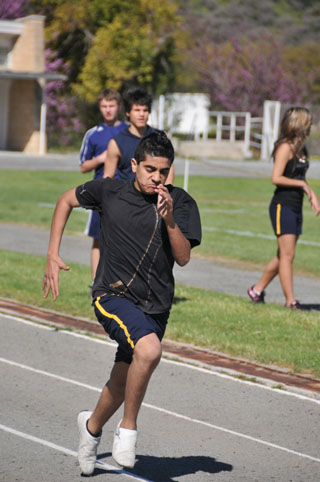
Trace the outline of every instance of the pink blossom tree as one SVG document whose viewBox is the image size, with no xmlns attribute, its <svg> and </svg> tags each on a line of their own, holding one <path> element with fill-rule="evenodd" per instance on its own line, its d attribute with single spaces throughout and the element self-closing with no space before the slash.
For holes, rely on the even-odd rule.
<svg viewBox="0 0 320 482">
<path fill-rule="evenodd" d="M 290 70 L 286 69 L 286 61 L 282 44 L 272 37 L 270 33 L 265 32 L 264 35 L 242 41 L 231 39 L 217 45 L 204 36 L 196 44 L 193 50 L 192 60 L 198 75 L 198 86 L 210 94 L 212 104 L 216 107 L 231 111 L 248 111 L 255 115 L 261 115 L 264 100 L 278 100 L 285 103 L 301 102 L 303 97 L 303 86 L 297 82 Z"/>
<path fill-rule="evenodd" d="M 47 112 L 47 123 L 48 143 L 63 146 L 72 145 L 79 136 L 86 129 L 77 116 L 77 100 L 75 96 L 67 95 L 65 91 L 65 80 L 47 81 L 45 90 L 46 94 Z M 60 57 L 59 59 L 56 53 L 48 49 L 45 51 L 46 61 L 46 71 L 68 75 L 68 66 Z"/>
<path fill-rule="evenodd" d="M 14 19 L 19 18 L 25 16 L 28 12 L 29 4 L 29 0 L 0 0 L 0 18 L 4 20 L 5 19 Z"/>
</svg>

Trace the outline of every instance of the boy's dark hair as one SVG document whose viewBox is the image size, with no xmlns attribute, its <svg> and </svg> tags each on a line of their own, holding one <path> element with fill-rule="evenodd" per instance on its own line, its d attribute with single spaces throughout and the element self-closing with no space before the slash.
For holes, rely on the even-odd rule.
<svg viewBox="0 0 320 482">
<path fill-rule="evenodd" d="M 148 111 L 151 112 L 152 100 L 152 96 L 146 91 L 140 87 L 136 87 L 128 90 L 123 94 L 123 101 L 126 114 L 127 113 L 131 111 L 132 107 L 134 104 L 139 105 L 145 105 L 148 107 Z"/>
<path fill-rule="evenodd" d="M 105 89 L 101 91 L 98 97 L 98 102 L 99 104 L 101 100 L 115 100 L 120 106 L 121 102 L 121 98 L 120 94 L 116 91 L 112 89 Z"/>
<path fill-rule="evenodd" d="M 148 135 L 142 138 L 137 147 L 135 151 L 134 157 L 138 164 L 144 161 L 147 155 L 154 157 L 161 157 L 168 158 L 170 162 L 170 166 L 173 162 L 174 158 L 174 149 L 172 144 L 165 133 L 164 131 L 156 130 Z"/>
</svg>

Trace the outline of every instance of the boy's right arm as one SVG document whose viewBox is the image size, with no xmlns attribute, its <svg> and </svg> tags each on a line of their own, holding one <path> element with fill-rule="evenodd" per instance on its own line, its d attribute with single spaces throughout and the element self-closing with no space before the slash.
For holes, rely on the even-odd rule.
<svg viewBox="0 0 320 482">
<path fill-rule="evenodd" d="M 92 171 L 97 168 L 102 164 L 105 164 L 106 156 L 107 151 L 104 151 L 104 152 L 97 156 L 91 159 L 88 159 L 81 164 L 80 165 L 80 171 L 83 173 L 87 173 Z"/>
<path fill-rule="evenodd" d="M 97 147 L 94 142 L 92 142 L 91 134 L 94 133 L 94 129 L 89 129 L 91 130 L 87 131 L 83 139 L 80 151 L 80 171 L 83 173 L 87 173 L 97 169 L 100 165 L 105 163 L 106 154 L 106 150 L 98 155 L 96 156 Z"/>
<path fill-rule="evenodd" d="M 47 261 L 42 286 L 42 290 L 45 290 L 44 295 L 46 299 L 51 289 L 51 291 L 53 300 L 55 300 L 59 294 L 59 273 L 61 269 L 66 270 L 70 269 L 59 256 L 59 250 L 64 229 L 72 209 L 80 206 L 75 193 L 75 189 L 66 192 L 59 197 L 53 217 L 52 221 L 49 245 L 47 257 Z"/>
<path fill-rule="evenodd" d="M 105 163 L 104 168 L 104 173 L 103 178 L 107 177 L 114 178 L 117 168 L 119 160 L 121 156 L 121 153 L 119 148 L 118 145 L 114 139 L 111 139 L 108 146 Z"/>
</svg>

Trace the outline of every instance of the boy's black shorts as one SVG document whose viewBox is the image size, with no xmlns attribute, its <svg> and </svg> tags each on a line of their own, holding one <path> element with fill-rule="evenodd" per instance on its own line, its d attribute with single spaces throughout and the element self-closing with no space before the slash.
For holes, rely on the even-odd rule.
<svg viewBox="0 0 320 482">
<path fill-rule="evenodd" d="M 134 347 L 139 339 L 148 334 L 155 333 L 161 342 L 164 335 L 168 318 L 169 318 L 169 311 L 158 314 L 149 314 L 145 313 L 139 308 L 125 298 L 116 296 L 105 296 L 98 297 L 93 301 L 96 317 L 111 339 L 116 340 L 119 346 L 115 358 L 116 362 L 122 361 L 131 364 Z"/>
</svg>

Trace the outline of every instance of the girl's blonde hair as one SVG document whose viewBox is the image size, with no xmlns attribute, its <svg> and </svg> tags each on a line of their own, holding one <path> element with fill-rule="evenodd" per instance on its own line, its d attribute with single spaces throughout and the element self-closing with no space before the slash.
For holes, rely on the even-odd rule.
<svg viewBox="0 0 320 482">
<path fill-rule="evenodd" d="M 280 135 L 278 139 L 275 143 L 272 155 L 274 157 L 276 151 L 280 144 L 285 142 L 289 142 L 292 148 L 294 158 L 302 149 L 305 143 L 306 138 L 309 134 L 312 121 L 312 117 L 310 112 L 308 109 L 301 107 L 292 107 L 286 111 L 282 119 L 280 127 Z"/>
</svg>

